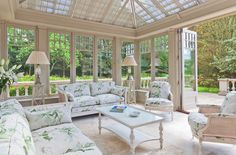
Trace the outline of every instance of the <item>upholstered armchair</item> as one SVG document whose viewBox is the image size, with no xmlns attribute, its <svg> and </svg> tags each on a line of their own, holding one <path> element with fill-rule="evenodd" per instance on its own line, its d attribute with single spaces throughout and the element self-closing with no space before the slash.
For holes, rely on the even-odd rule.
<svg viewBox="0 0 236 155">
<path fill-rule="evenodd" d="M 195 137 L 199 139 L 199 154 L 201 154 L 202 142 L 203 141 L 216 142 L 223 143 L 236 144 L 236 92 L 232 92 L 227 94 L 223 103 L 222 106 L 214 105 L 198 105 L 199 109 L 199 113 L 195 112 L 189 114 L 188 121 L 192 132 L 193 138 Z"/>
<path fill-rule="evenodd" d="M 148 110 L 156 110 L 168 112 L 171 114 L 171 120 L 173 120 L 173 107 L 172 94 L 171 92 L 169 83 L 164 81 L 153 81 L 155 82 L 151 82 L 150 86 L 149 91 L 147 94 L 147 99 L 145 103 L 145 109 Z"/>
</svg>

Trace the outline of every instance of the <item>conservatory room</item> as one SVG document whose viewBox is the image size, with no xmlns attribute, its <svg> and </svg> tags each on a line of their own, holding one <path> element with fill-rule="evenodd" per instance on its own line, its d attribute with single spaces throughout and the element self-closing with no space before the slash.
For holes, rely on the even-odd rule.
<svg viewBox="0 0 236 155">
<path fill-rule="evenodd" d="M 236 0 L 230 0 L 5 0 L 0 2 L 0 155 L 234 155 L 236 151 L 236 68 L 235 59 L 236 51 L 235 41 L 236 35 Z"/>
</svg>

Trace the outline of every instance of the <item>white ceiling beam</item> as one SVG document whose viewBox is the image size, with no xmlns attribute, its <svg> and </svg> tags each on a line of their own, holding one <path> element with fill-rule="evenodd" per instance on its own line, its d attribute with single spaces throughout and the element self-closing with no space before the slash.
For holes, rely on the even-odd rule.
<svg viewBox="0 0 236 155">
<path fill-rule="evenodd" d="M 75 11 L 77 7 L 77 2 L 79 1 L 75 0 L 73 4 L 72 5 L 73 8 L 72 9 L 71 16 L 69 17 L 73 18 L 74 16 Z"/>
<path fill-rule="evenodd" d="M 138 0 L 135 0 L 138 5 L 151 17 L 152 17 L 154 21 L 157 21 L 156 17 L 154 17 L 152 13 Z"/>
<path fill-rule="evenodd" d="M 180 0 L 173 0 L 174 2 L 177 6 L 177 7 L 181 9 L 181 11 L 184 10 L 183 5 L 178 1 Z"/>
<path fill-rule="evenodd" d="M 83 19 L 88 19 L 91 13 L 94 8 L 95 1 L 94 0 L 90 0 L 89 5 L 87 8 L 85 15 L 85 18 Z"/>
<path fill-rule="evenodd" d="M 44 26 L 56 29 L 60 29 L 64 30 L 81 32 L 95 34 L 111 36 L 115 36 L 125 38 L 135 39 L 135 30 L 131 28 L 127 28 L 119 26 L 101 23 L 86 20 L 75 18 L 71 18 L 69 17 L 50 14 L 44 12 L 40 12 L 31 10 L 28 10 L 19 8 L 15 11 L 15 15 L 16 19 L 13 21 L 21 22 L 22 24 L 26 23 L 31 25 L 34 26 Z"/>
<path fill-rule="evenodd" d="M 111 8 L 112 8 L 113 2 L 114 2 L 116 1 L 110 0 L 106 8 L 105 9 L 105 10 L 100 21 L 103 22 L 104 22 L 104 20 Z"/>
<path fill-rule="evenodd" d="M 181 17 L 179 20 L 177 15 L 172 15 L 163 19 L 163 20 L 138 28 L 136 34 L 137 32 L 137 39 L 148 37 L 154 35 L 161 33 L 166 32 L 170 29 L 175 28 L 173 29 L 191 26 L 207 20 L 212 20 L 220 17 L 232 15 L 236 13 L 236 1 L 234 0 L 220 0 L 222 1 L 216 0 L 208 0 L 208 2 L 202 4 L 189 9 L 187 9 L 179 13 Z"/>
<path fill-rule="evenodd" d="M 134 0 L 130 0 L 131 6 L 133 17 L 133 24 L 134 28 L 137 28 L 136 13 L 135 11 Z"/>
<path fill-rule="evenodd" d="M 168 13 L 160 3 L 156 0 L 151 0 L 155 7 L 159 10 L 164 14 L 167 16 L 170 15 Z"/>
<path fill-rule="evenodd" d="M 126 0 L 122 7 L 116 15 L 112 22 L 112 24 L 114 24 L 122 12 L 123 10 L 126 6 L 129 0 Z"/>
</svg>

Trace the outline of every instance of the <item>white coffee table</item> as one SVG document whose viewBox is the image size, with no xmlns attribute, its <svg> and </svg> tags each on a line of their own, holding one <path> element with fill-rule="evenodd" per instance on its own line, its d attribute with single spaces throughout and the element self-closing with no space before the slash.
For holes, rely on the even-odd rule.
<svg viewBox="0 0 236 155">
<path fill-rule="evenodd" d="M 113 106 L 107 106 L 103 107 L 96 108 L 99 113 L 99 127 L 98 125 L 99 130 L 99 134 L 101 134 L 101 129 L 103 128 L 108 130 L 114 133 L 129 145 L 131 150 L 130 149 L 131 154 L 135 154 L 135 148 L 142 143 L 149 141 L 158 140 L 160 141 L 160 147 L 162 150 L 163 144 L 163 129 L 162 122 L 163 118 L 153 113 L 130 106 L 127 106 L 123 113 L 111 112 L 110 111 L 112 107 Z M 154 123 L 158 123 L 159 127 L 159 136 L 154 137 L 138 130 L 136 128 L 151 124 L 153 124 Z M 107 125 L 102 125 L 102 118 L 101 116 L 102 114 L 117 122 L 119 122 L 118 123 Z M 129 115 L 131 111 L 137 111 L 141 114 L 137 117 L 130 117 Z"/>
</svg>

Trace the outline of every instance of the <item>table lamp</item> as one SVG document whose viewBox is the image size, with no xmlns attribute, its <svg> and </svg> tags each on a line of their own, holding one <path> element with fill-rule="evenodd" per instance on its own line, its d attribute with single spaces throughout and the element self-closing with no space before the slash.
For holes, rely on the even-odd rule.
<svg viewBox="0 0 236 155">
<path fill-rule="evenodd" d="M 48 65 L 50 64 L 48 59 L 45 53 L 46 52 L 40 51 L 33 51 L 28 58 L 26 62 L 26 64 L 32 64 L 36 65 L 35 72 L 36 79 L 35 80 L 35 85 L 40 84 L 41 84 L 40 78 L 41 72 L 40 64 L 41 65 Z"/>
<path fill-rule="evenodd" d="M 127 66 L 128 68 L 128 76 L 127 80 L 133 80 L 133 77 L 131 73 L 131 67 L 133 66 L 137 66 L 137 64 L 133 56 L 134 55 L 129 55 L 127 56 L 126 56 L 123 62 L 123 66 Z"/>
</svg>

